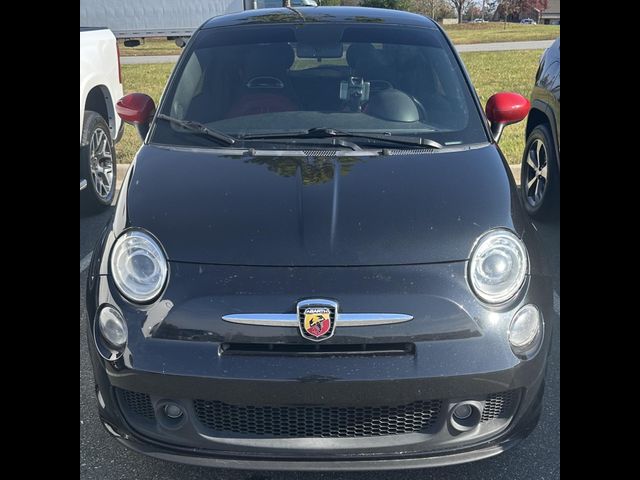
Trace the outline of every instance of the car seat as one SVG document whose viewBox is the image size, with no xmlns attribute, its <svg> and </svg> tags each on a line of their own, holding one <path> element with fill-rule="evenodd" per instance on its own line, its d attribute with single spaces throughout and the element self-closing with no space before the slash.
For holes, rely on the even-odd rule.
<svg viewBox="0 0 640 480">
<path fill-rule="evenodd" d="M 293 49 L 288 43 L 254 46 L 247 54 L 245 58 L 243 80 L 233 96 L 235 100 L 228 111 L 227 117 L 234 117 L 266 113 L 297 110 L 297 105 L 295 92 L 288 78 L 288 71 L 294 62 L 295 56 Z"/>
</svg>

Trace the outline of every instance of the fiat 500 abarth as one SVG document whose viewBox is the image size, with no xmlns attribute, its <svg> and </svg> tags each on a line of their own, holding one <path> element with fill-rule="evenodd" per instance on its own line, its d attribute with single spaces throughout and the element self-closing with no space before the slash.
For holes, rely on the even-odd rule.
<svg viewBox="0 0 640 480">
<path fill-rule="evenodd" d="M 118 102 L 118 115 L 137 128 L 145 140 L 125 178 L 113 216 L 100 239 L 88 278 L 88 332 L 100 417 L 106 429 L 128 447 L 154 457 L 200 465 L 261 469 L 332 470 L 424 467 L 470 461 L 498 454 L 531 431 L 540 414 L 552 314 L 551 283 L 536 236 L 497 142 L 505 125 L 525 119 L 530 102 L 515 93 L 497 93 L 483 111 L 461 61 L 444 33 L 430 18 L 374 8 L 263 9 L 211 19 L 194 34 L 173 71 L 158 107 L 145 94 L 130 94 Z"/>
</svg>

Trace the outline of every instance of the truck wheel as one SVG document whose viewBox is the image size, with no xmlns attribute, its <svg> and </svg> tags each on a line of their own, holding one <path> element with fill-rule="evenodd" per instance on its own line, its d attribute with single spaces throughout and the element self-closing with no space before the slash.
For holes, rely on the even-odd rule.
<svg viewBox="0 0 640 480">
<path fill-rule="evenodd" d="M 108 125 L 102 116 L 95 112 L 86 111 L 84 117 L 80 156 L 80 178 L 87 179 L 87 186 L 81 193 L 81 209 L 85 211 L 98 211 L 109 207 L 112 203 L 115 194 L 116 176 L 116 155 L 113 141 Z"/>
</svg>

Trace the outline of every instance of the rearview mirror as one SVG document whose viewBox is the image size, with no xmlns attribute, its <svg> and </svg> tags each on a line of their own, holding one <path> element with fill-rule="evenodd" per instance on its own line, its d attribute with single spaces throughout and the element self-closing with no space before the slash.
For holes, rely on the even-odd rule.
<svg viewBox="0 0 640 480">
<path fill-rule="evenodd" d="M 146 94 L 138 93 L 133 93 L 125 96 L 118 101 L 116 105 L 116 111 L 123 121 L 136 127 L 143 141 L 148 133 L 150 123 L 155 113 L 155 104 L 152 98 Z"/>
<path fill-rule="evenodd" d="M 296 47 L 296 53 L 298 58 L 312 59 L 335 58 L 341 58 L 343 55 L 343 43 L 327 44 L 298 43 Z"/>
<path fill-rule="evenodd" d="M 522 121 L 527 117 L 530 107 L 530 103 L 528 99 L 519 94 L 511 92 L 500 92 L 490 97 L 487 102 L 485 110 L 487 118 L 491 124 L 491 130 L 495 141 L 498 142 L 505 126 Z"/>
</svg>

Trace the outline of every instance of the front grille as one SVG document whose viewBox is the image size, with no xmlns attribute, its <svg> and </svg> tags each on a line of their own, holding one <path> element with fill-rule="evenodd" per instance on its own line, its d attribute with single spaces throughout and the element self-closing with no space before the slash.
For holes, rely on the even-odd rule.
<svg viewBox="0 0 640 480">
<path fill-rule="evenodd" d="M 140 393 L 127 390 L 120 390 L 120 397 L 124 404 L 128 412 L 145 418 L 149 420 L 155 420 L 155 415 L 152 403 L 148 394 Z"/>
<path fill-rule="evenodd" d="M 415 353 L 415 345 L 410 343 L 352 344 L 335 344 L 311 343 L 300 344 L 246 343 L 222 343 L 220 347 L 220 353 L 224 355 L 289 356 L 341 356 L 366 355 L 370 356 L 383 355 L 409 355 Z"/>
<path fill-rule="evenodd" d="M 441 400 L 419 401 L 399 406 L 357 407 L 273 406 L 231 405 L 218 401 L 194 400 L 194 407 L 198 420 L 205 426 L 213 431 L 256 436 L 306 438 L 314 437 L 322 438 L 363 437 L 381 436 L 428 431 L 436 424 L 442 405 Z"/>
<path fill-rule="evenodd" d="M 488 396 L 484 406 L 481 418 L 481 422 L 486 422 L 496 418 L 503 417 L 510 412 L 514 398 L 514 391 L 507 391 L 494 394 Z"/>
</svg>

